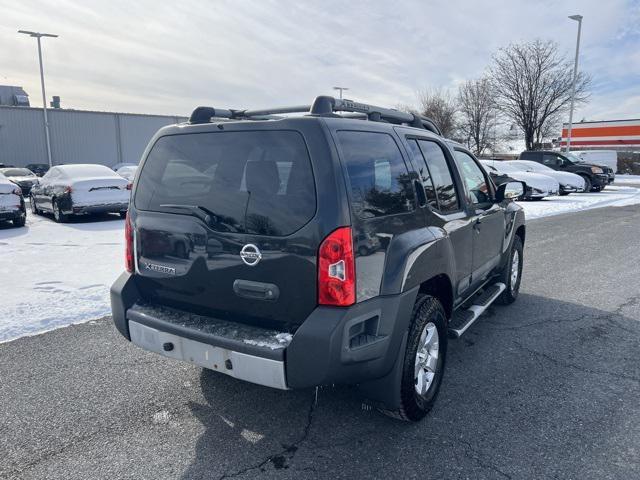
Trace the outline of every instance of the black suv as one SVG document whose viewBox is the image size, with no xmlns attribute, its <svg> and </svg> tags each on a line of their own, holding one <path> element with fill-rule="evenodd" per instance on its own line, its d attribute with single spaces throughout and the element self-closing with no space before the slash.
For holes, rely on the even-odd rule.
<svg viewBox="0 0 640 480">
<path fill-rule="evenodd" d="M 424 117 L 329 97 L 318 97 L 312 106 L 255 111 L 223 110 L 199 106 L 186 124 L 163 127 L 149 143 L 135 182 L 125 227 L 126 270 L 110 289 L 114 325 L 125 337 L 144 349 L 193 363 L 247 381 L 280 389 L 301 388 L 338 383 L 357 384 L 368 399 L 388 413 L 406 420 L 420 420 L 433 405 L 443 375 L 448 336 L 459 337 L 495 299 L 504 304 L 515 301 L 520 285 L 525 237 L 524 212 L 512 200 L 523 193 L 522 182 L 509 182 L 497 188 L 470 152 L 458 145 L 443 140 L 434 124 Z M 285 118 L 277 115 L 301 111 L 309 115 Z"/>
<path fill-rule="evenodd" d="M 605 188 L 610 181 L 610 177 L 613 178 L 613 170 L 605 166 L 573 161 L 567 156 L 559 152 L 549 151 L 525 151 L 520 154 L 519 159 L 535 161 L 555 170 L 568 172 L 580 175 L 586 181 L 585 191 L 599 191 Z"/>
</svg>

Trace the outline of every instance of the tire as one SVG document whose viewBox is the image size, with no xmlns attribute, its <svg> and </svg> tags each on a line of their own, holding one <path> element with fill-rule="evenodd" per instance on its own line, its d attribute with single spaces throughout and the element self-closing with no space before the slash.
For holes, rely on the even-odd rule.
<svg viewBox="0 0 640 480">
<path fill-rule="evenodd" d="M 415 422 L 424 418 L 434 405 L 440 387 L 444 372 L 447 347 L 446 314 L 440 302 L 434 297 L 427 295 L 419 294 L 414 308 L 405 351 L 400 389 L 401 405 L 399 410 L 394 412 L 384 412 L 391 416 L 402 420 Z M 431 366 L 422 368 L 418 365 L 420 361 Z M 419 351 L 422 355 L 429 351 L 421 361 L 418 357 Z"/>
<path fill-rule="evenodd" d="M 358 252 L 360 256 L 365 256 L 369 254 L 369 252 L 368 248 L 364 246 L 360 246 L 358 249 Z"/>
<path fill-rule="evenodd" d="M 32 194 L 30 197 L 30 206 L 31 212 L 35 215 L 39 215 L 40 213 L 39 209 L 38 209 L 33 196 Z"/>
<path fill-rule="evenodd" d="M 570 194 L 570 192 L 559 192 L 559 195 L 562 196 L 566 196 Z"/>
<path fill-rule="evenodd" d="M 12 222 L 13 226 L 17 228 L 22 227 L 25 225 L 26 221 L 26 213 L 21 216 L 12 220 Z"/>
<path fill-rule="evenodd" d="M 520 237 L 516 235 L 513 242 L 508 261 L 503 270 L 500 276 L 500 282 L 504 283 L 506 287 L 502 294 L 496 299 L 496 303 L 504 305 L 508 305 L 514 302 L 517 298 L 519 291 L 522 276 L 523 258 L 523 245 Z M 514 274 L 513 268 L 515 263 L 517 263 L 517 272 Z"/>
<path fill-rule="evenodd" d="M 58 203 L 56 199 L 53 199 L 52 203 L 52 207 L 54 219 L 57 223 L 65 223 L 67 220 L 67 215 L 62 212 L 59 207 Z"/>
<path fill-rule="evenodd" d="M 589 192 L 592 191 L 592 183 L 589 177 L 585 175 L 581 175 L 582 177 L 585 181 L 585 192 Z"/>
</svg>

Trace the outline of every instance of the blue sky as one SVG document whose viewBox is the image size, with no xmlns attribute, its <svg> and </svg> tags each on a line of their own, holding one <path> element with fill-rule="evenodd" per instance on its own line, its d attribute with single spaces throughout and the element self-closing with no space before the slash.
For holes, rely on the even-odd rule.
<svg viewBox="0 0 640 480">
<path fill-rule="evenodd" d="M 0 84 L 23 85 L 35 106 L 41 105 L 35 40 L 16 33 L 18 29 L 38 30 L 60 34 L 60 38 L 43 40 L 48 95 L 60 95 L 65 108 L 187 115 L 197 104 L 237 108 L 307 103 L 317 94 L 331 94 L 333 85 L 349 86 L 348 98 L 391 106 L 416 103 L 416 91 L 429 86 L 455 90 L 460 82 L 482 75 L 497 48 L 514 42 L 539 38 L 555 40 L 571 59 L 574 53 L 577 24 L 566 16 L 577 13 L 584 15 L 580 68 L 593 76 L 591 103 L 576 110 L 575 119 L 640 118 L 640 1 L 619 0 L 547 1 L 496 0 L 470 1 L 250 1 L 78 1 L 0 0 L 3 17 L 0 27 Z"/>
</svg>

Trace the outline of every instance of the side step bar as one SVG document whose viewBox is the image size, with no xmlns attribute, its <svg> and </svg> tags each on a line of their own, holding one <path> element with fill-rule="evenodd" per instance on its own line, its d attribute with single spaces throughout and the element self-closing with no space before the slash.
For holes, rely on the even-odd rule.
<svg viewBox="0 0 640 480">
<path fill-rule="evenodd" d="M 484 291 L 474 302 L 468 309 L 456 311 L 451 319 L 448 330 L 450 338 L 459 338 L 501 294 L 506 288 L 505 283 L 496 283 L 486 288 Z"/>
</svg>

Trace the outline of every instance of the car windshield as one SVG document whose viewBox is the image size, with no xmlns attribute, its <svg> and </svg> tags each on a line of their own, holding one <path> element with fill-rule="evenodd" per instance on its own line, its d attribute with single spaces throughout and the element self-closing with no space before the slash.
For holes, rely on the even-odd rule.
<svg viewBox="0 0 640 480">
<path fill-rule="evenodd" d="M 563 154 L 566 158 L 575 163 L 582 163 L 585 161 L 584 160 L 575 154 L 568 152 L 570 153 L 565 153 Z"/>
<path fill-rule="evenodd" d="M 7 169 L 2 169 L 1 172 L 7 177 L 30 176 L 35 176 L 35 174 L 29 170 L 25 168 L 5 168 Z"/>
<path fill-rule="evenodd" d="M 518 167 L 522 167 L 522 169 L 528 170 L 536 172 L 540 172 L 544 173 L 547 172 L 553 172 L 554 170 L 546 166 L 536 162 L 530 161 L 523 161 L 519 160 L 517 161 L 513 161 L 513 165 Z"/>
<path fill-rule="evenodd" d="M 95 164 L 76 164 L 74 165 L 66 165 L 58 167 L 64 174 L 70 178 L 84 178 L 107 177 L 119 177 L 116 173 L 106 166 Z"/>
</svg>

